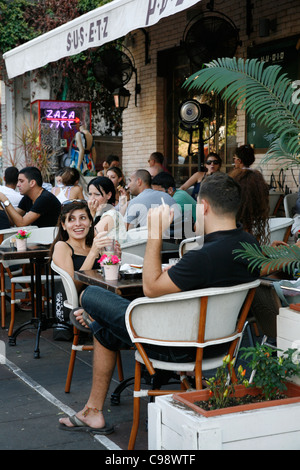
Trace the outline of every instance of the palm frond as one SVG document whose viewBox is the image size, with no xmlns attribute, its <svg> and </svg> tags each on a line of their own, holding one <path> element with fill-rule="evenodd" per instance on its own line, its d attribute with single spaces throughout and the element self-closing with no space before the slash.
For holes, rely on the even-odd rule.
<svg viewBox="0 0 300 470">
<path fill-rule="evenodd" d="M 240 242 L 242 248 L 234 250 L 233 253 L 237 255 L 234 259 L 246 259 L 249 263 L 249 267 L 252 271 L 255 269 L 262 269 L 268 267 L 268 273 L 277 270 L 281 270 L 290 274 L 300 267 L 300 248 L 295 245 L 288 246 L 282 245 L 276 247 L 264 246 L 258 247 L 260 246 Z"/>
<path fill-rule="evenodd" d="M 187 79 L 184 86 L 190 89 L 202 90 L 208 92 L 214 91 L 233 104 L 240 105 L 247 113 L 251 113 L 258 121 L 267 126 L 270 132 L 274 135 L 273 144 L 267 156 L 270 157 L 278 147 L 279 139 L 284 142 L 284 148 L 287 154 L 295 156 L 299 154 L 300 114 L 300 107 L 295 104 L 293 98 L 294 89 L 291 81 L 285 74 L 281 74 L 282 68 L 276 65 L 268 66 L 263 62 L 257 59 L 220 58 L 209 63 L 204 68 Z"/>
</svg>

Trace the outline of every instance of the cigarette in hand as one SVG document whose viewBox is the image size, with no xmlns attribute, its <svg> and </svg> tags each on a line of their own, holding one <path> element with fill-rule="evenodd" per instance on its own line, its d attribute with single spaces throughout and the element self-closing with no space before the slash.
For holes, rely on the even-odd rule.
<svg viewBox="0 0 300 470">
<path fill-rule="evenodd" d="M 166 205 L 163 198 L 161 197 L 162 204 L 165 208 Z"/>
</svg>

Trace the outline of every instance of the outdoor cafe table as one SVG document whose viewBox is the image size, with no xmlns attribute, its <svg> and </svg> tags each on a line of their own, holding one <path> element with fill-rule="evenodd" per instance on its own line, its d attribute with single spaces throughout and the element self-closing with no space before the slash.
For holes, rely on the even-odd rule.
<svg viewBox="0 0 300 470">
<path fill-rule="evenodd" d="M 36 342 L 34 352 L 34 358 L 40 358 L 39 342 L 41 330 L 42 331 L 52 327 L 57 323 L 57 319 L 55 316 L 55 309 L 54 302 L 52 302 L 52 310 L 50 313 L 49 290 L 49 286 L 51 281 L 51 291 L 53 296 L 54 288 L 54 278 L 48 262 L 50 250 L 50 246 L 41 244 L 32 244 L 28 243 L 26 251 L 17 251 L 16 248 L 8 247 L 0 247 L 0 260 L 20 260 L 29 259 L 30 263 L 31 279 L 31 284 L 32 306 L 33 304 L 34 295 L 36 298 L 36 316 L 32 317 L 31 320 L 23 324 L 13 332 L 12 336 L 9 337 L 9 345 L 16 345 L 16 338 L 23 330 L 37 328 Z M 41 276 L 43 271 L 45 272 L 47 289 L 47 310 L 43 313 L 42 302 L 42 280 Z M 1 289 L 5 292 L 5 288 L 1 285 Z"/>
<path fill-rule="evenodd" d="M 75 279 L 89 285 L 99 286 L 130 300 L 143 296 L 143 284 L 141 278 L 133 278 L 125 279 L 121 277 L 116 281 L 106 280 L 99 270 L 95 269 L 96 270 L 89 270 L 75 271 L 74 275 Z M 118 405 L 120 402 L 120 395 L 125 388 L 133 383 L 134 383 L 134 377 L 129 377 L 129 378 L 122 380 L 112 393 L 110 398 L 112 405 Z"/>
<path fill-rule="evenodd" d="M 114 281 L 105 279 L 98 269 L 90 270 L 75 271 L 74 275 L 75 279 L 89 285 L 96 285 L 115 293 L 125 298 L 132 300 L 138 297 L 143 296 L 143 286 L 141 278 L 125 278 L 119 277 L 119 279 Z"/>
</svg>

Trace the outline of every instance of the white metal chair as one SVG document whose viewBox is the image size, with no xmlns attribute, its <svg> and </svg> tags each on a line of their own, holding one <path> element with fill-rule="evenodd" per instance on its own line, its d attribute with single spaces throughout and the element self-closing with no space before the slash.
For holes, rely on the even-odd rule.
<svg viewBox="0 0 300 470">
<path fill-rule="evenodd" d="M 58 274 L 62 281 L 67 299 L 64 303 L 65 307 L 71 310 L 75 308 L 79 307 L 79 302 L 78 293 L 74 282 L 71 276 L 66 271 L 59 267 L 51 260 L 51 269 Z M 65 387 L 65 393 L 71 392 L 70 391 L 77 351 L 93 351 L 93 346 L 89 345 L 79 345 L 79 331 L 74 325 L 73 330 L 74 335 L 70 359 Z M 129 254 L 122 254 L 123 262 L 142 264 L 142 258 Z M 124 378 L 121 358 L 120 353 L 117 356 L 117 364 L 119 380 L 121 383 L 124 379 Z"/>
<path fill-rule="evenodd" d="M 202 389 L 202 371 L 214 369 L 222 364 L 224 353 L 208 359 L 203 358 L 204 349 L 211 346 L 228 343 L 228 352 L 232 357 L 236 357 L 242 336 L 244 326 L 256 289 L 260 285 L 260 280 L 231 287 L 211 288 L 177 293 L 154 298 L 140 298 L 131 302 L 126 311 L 126 326 L 130 337 L 137 349 L 135 356 L 135 376 L 133 422 L 128 449 L 134 448 L 139 422 L 140 396 L 152 396 L 172 393 L 172 390 L 141 390 L 141 364 L 144 364 L 150 375 L 154 377 L 155 369 L 181 372 L 182 386 L 189 387 L 183 374 L 188 372 L 195 374 L 195 383 L 196 389 Z M 196 348 L 196 354 L 195 361 L 186 363 L 176 363 L 160 361 L 151 357 L 151 352 L 144 349 L 144 344 L 172 347 Z"/>
<path fill-rule="evenodd" d="M 1 229 L 0 232 L 0 243 L 2 243 L 5 239 L 10 237 L 18 232 L 18 230 L 23 229 L 28 231 L 38 228 L 37 226 L 34 225 L 30 226 L 18 227 L 14 226 L 7 229 Z"/>
<path fill-rule="evenodd" d="M 31 292 L 30 282 L 31 284 L 31 275 L 22 275 L 16 276 L 16 272 L 12 272 L 10 268 L 14 265 L 20 265 L 24 266 L 29 263 L 29 259 L 22 259 L 20 260 L 2 261 L 3 268 L 5 269 L 10 279 L 11 287 L 10 291 L 11 303 L 11 316 L 8 334 L 8 336 L 11 336 L 13 332 L 15 317 L 15 304 L 21 301 L 21 299 L 16 299 L 16 292 Z M 30 243 L 36 243 L 48 245 L 53 242 L 57 228 L 55 227 L 44 227 L 42 228 L 38 228 L 31 230 Z M 4 240 L 1 245 L 9 247 L 12 239 L 15 238 L 15 234 Z M 42 274 L 41 281 L 44 286 L 47 281 L 47 276 Z M 5 309 L 2 312 L 2 323 L 5 327 Z M 17 284 L 25 287 L 19 289 L 15 288 Z M 4 294 L 9 290 L 5 290 Z M 34 299 L 30 300 L 34 303 Z M 58 278 L 54 278 L 55 281 Z"/>
<path fill-rule="evenodd" d="M 121 263 L 124 264 L 128 264 L 143 265 L 144 258 L 138 255 L 131 253 L 122 251 L 121 258 Z"/>
<path fill-rule="evenodd" d="M 14 275 L 22 273 L 22 268 L 16 269 L 13 274 L 11 272 L 9 268 L 15 265 L 20 266 L 20 261 L 13 260 L 6 263 L 6 267 L 5 269 L 1 260 L 0 263 L 0 282 L 1 288 L 0 286 L 1 294 L 1 327 L 5 329 L 6 305 L 6 295 L 5 282 L 5 278 L 10 277 Z M 29 231 L 38 228 L 37 226 L 28 226 L 24 227 L 11 227 L 10 229 L 6 229 L 0 230 L 0 240 L 1 244 L 8 238 L 15 236 L 20 229 L 25 229 Z"/>
<path fill-rule="evenodd" d="M 293 223 L 293 219 L 288 217 L 289 218 L 283 217 L 277 217 L 273 218 L 269 218 L 268 224 L 269 222 L 270 236 L 270 243 L 277 240 L 287 242 L 291 232 L 291 230 Z"/>
<path fill-rule="evenodd" d="M 51 260 L 51 267 L 53 271 L 57 273 L 60 277 L 62 281 L 66 296 L 66 300 L 64 302 L 65 307 L 71 310 L 75 308 L 79 307 L 79 302 L 78 293 L 74 282 L 71 276 L 66 271 L 59 267 Z M 65 386 L 65 392 L 68 393 L 70 392 L 71 383 L 73 375 L 74 368 L 77 351 L 92 351 L 94 346 L 86 345 L 79 345 L 79 331 L 74 325 L 73 330 L 73 339 L 71 353 L 67 375 Z"/>
<path fill-rule="evenodd" d="M 292 218 L 294 214 L 293 213 L 292 209 L 295 207 L 298 196 L 298 193 L 290 193 L 285 196 L 283 200 L 285 215 L 285 217 L 290 218 Z"/>
<path fill-rule="evenodd" d="M 147 227 L 141 227 L 128 230 L 126 240 L 121 245 L 122 253 L 131 253 L 139 256 L 144 257 L 147 241 L 148 235 L 148 231 Z"/>
<path fill-rule="evenodd" d="M 197 236 L 193 237 L 182 240 L 179 246 L 179 256 L 180 258 L 188 251 L 195 249 L 199 249 L 203 246 L 204 238 L 203 236 Z"/>
</svg>

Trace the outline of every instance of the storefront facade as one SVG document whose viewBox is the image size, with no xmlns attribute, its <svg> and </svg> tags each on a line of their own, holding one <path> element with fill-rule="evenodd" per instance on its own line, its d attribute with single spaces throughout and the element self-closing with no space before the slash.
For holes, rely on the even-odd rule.
<svg viewBox="0 0 300 470">
<path fill-rule="evenodd" d="M 126 46 L 133 58 L 136 72 L 126 86 L 131 94 L 129 105 L 123 112 L 122 153 L 122 168 L 127 178 L 136 168 L 147 168 L 150 154 L 157 150 L 165 155 L 165 163 L 179 185 L 197 169 L 197 156 L 188 156 L 189 141 L 178 133 L 177 117 L 179 101 L 186 98 L 185 94 L 178 93 L 187 77 L 197 70 L 197 64 L 189 57 L 185 44 L 186 34 L 193 22 L 217 15 L 227 24 L 232 24 L 239 34 L 234 53 L 237 58 L 258 57 L 271 64 L 281 64 L 294 81 L 300 80 L 300 3 L 296 0 L 276 2 L 258 0 L 241 2 L 230 0 L 212 2 L 180 0 L 174 1 L 139 0 L 139 4 L 134 0 L 117 0 L 90 13 L 85 23 L 79 21 L 68 31 L 62 29 L 65 53 L 74 54 L 74 47 L 79 52 L 80 47 L 94 47 L 97 39 L 106 38 L 108 42 L 121 36 L 126 36 Z M 205 141 L 205 149 L 217 151 L 223 159 L 223 171 L 231 171 L 234 148 L 247 142 L 254 145 L 256 156 L 255 166 L 261 169 L 268 183 L 273 175 L 278 180 L 281 168 L 271 164 L 261 167 L 260 163 L 268 144 L 266 132 L 258 123 L 251 121 L 251 117 L 225 103 L 224 108 L 215 110 L 225 116 L 216 132 Z M 7 97 L 2 108 L 3 143 L 3 153 L 10 146 L 17 123 L 16 113 L 22 104 L 15 102 L 13 95 L 6 92 Z M 112 5 L 126 8 L 127 20 L 116 24 L 110 31 L 108 17 L 114 18 Z M 298 185 L 298 167 L 293 170 L 284 171 L 284 184 L 294 192 Z M 21 80 L 18 71 L 12 69 L 11 73 L 17 85 Z M 9 60 L 13 60 L 13 50 L 7 54 L 6 62 L 9 70 Z M 33 40 L 26 44 L 35 57 Z M 45 61 L 55 60 L 49 50 L 49 56 L 45 55 Z M 193 152 L 197 153 L 197 138 L 192 145 Z M 32 70 L 37 65 L 33 61 L 27 70 Z M 43 90 L 51 93 L 48 83 Z M 141 16 L 141 3 L 145 8 Z M 136 82 L 139 86 L 136 94 Z M 136 18 L 131 23 L 130 18 Z"/>
</svg>

